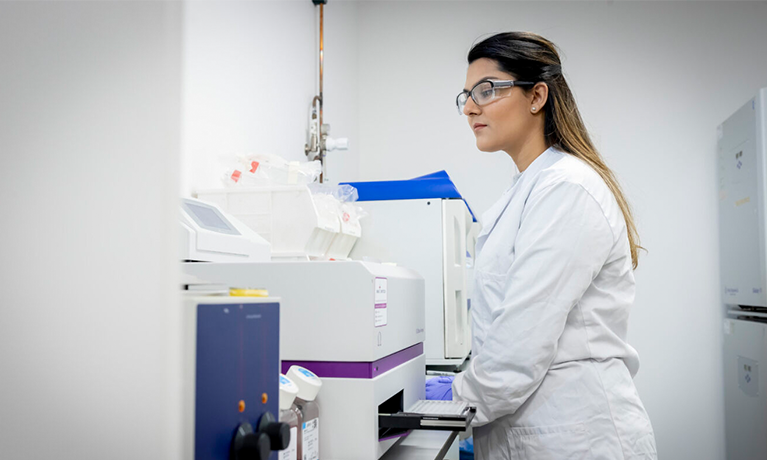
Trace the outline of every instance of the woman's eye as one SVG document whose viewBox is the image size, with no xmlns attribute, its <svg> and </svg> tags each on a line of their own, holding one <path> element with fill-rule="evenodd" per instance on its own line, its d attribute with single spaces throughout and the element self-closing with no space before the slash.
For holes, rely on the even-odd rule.
<svg viewBox="0 0 767 460">
<path fill-rule="evenodd" d="M 493 92 L 492 88 L 491 90 L 486 90 L 481 92 L 481 96 L 484 98 L 488 98 L 492 96 Z"/>
</svg>

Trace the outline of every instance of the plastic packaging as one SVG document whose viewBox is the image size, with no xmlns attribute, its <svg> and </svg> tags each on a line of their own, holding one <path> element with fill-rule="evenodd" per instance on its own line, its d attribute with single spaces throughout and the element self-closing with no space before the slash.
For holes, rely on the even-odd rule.
<svg viewBox="0 0 767 460">
<path fill-rule="evenodd" d="M 334 207 L 325 205 L 322 212 L 318 209 L 313 196 L 306 185 L 283 185 L 281 186 L 247 187 L 233 187 L 226 189 L 197 191 L 196 195 L 199 199 L 216 205 L 242 222 L 271 244 L 272 260 L 288 260 L 295 259 L 306 260 L 310 258 L 324 259 L 335 237 L 341 230 L 341 221 Z"/>
<path fill-rule="evenodd" d="M 222 178 L 227 187 L 223 189 L 197 191 L 196 196 L 201 200 L 216 204 L 223 210 L 237 218 L 271 244 L 273 260 L 312 260 L 347 259 L 352 248 L 361 235 L 360 220 L 368 214 L 356 203 L 359 196 L 357 189 L 350 184 L 332 185 L 313 183 L 318 178 L 321 168 L 319 162 L 304 163 L 290 162 L 273 155 L 242 155 L 225 159 L 230 166 Z"/>
<path fill-rule="evenodd" d="M 278 460 L 302 460 L 302 418 L 300 410 L 294 403 L 298 390 L 297 385 L 287 377 L 281 374 L 280 377 L 280 387 L 279 404 L 280 412 L 279 421 L 287 424 L 290 429 L 290 442 L 288 448 L 278 452 Z"/>
<path fill-rule="evenodd" d="M 291 366 L 287 375 L 297 385 L 299 390 L 296 398 L 295 403 L 301 413 L 302 421 L 302 451 L 304 460 L 319 460 L 319 444 L 320 414 L 319 407 L 314 400 L 322 385 L 321 380 L 314 373 L 300 366 Z"/>
<path fill-rule="evenodd" d="M 288 161 L 276 155 L 268 154 L 248 154 L 244 155 L 234 155 L 224 159 L 227 168 L 221 179 L 226 187 L 242 186 L 293 185 L 306 185 L 317 181 L 321 173 L 321 165 L 319 161 L 306 162 Z"/>
<path fill-rule="evenodd" d="M 357 189 L 349 184 L 333 185 L 314 183 L 309 186 L 309 188 L 313 195 L 329 195 L 341 202 L 353 202 L 357 201 L 359 197 Z"/>
<path fill-rule="evenodd" d="M 337 216 L 340 222 L 340 230 L 334 237 L 325 254 L 327 259 L 346 259 L 357 240 L 361 235 L 361 227 L 360 220 L 368 214 L 359 206 L 355 204 L 358 198 L 357 189 L 347 184 L 339 185 L 311 184 L 309 187 L 319 212 Z"/>
</svg>

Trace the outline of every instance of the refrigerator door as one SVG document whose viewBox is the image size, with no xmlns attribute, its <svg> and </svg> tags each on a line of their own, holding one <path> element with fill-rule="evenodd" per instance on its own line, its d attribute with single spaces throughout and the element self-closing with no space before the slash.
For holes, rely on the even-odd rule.
<svg viewBox="0 0 767 460">
<path fill-rule="evenodd" d="M 724 328 L 724 368 L 726 455 L 727 460 L 746 460 L 767 459 L 767 387 L 767 323 L 729 319 L 725 319 Z"/>
</svg>

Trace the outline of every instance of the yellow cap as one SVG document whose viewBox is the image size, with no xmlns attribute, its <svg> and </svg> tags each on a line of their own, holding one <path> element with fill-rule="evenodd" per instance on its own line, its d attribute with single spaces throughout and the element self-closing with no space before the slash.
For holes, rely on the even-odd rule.
<svg viewBox="0 0 767 460">
<path fill-rule="evenodd" d="M 268 297 L 269 295 L 267 289 L 239 289 L 233 288 L 229 290 L 229 296 L 242 297 Z"/>
</svg>

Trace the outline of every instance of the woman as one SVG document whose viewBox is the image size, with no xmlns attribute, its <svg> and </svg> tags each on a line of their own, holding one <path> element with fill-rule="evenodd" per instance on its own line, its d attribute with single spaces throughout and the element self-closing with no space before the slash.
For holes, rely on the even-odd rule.
<svg viewBox="0 0 767 460">
<path fill-rule="evenodd" d="M 473 303 L 473 357 L 468 366 L 452 383 L 453 398 L 475 404 L 478 410 L 473 424 L 475 454 L 478 459 L 657 459 L 653 429 L 632 381 L 639 364 L 636 351 L 626 343 L 627 321 L 635 290 L 633 271 L 637 265 L 638 238 L 628 204 L 616 180 L 592 144 L 562 72 L 560 59 L 554 43 L 532 33 L 501 33 L 476 44 L 469 53 L 466 89 L 457 98 L 458 109 L 467 116 L 479 149 L 488 152 L 504 150 L 520 170 L 501 199 L 482 216 L 483 229 L 478 239 Z"/>
</svg>

